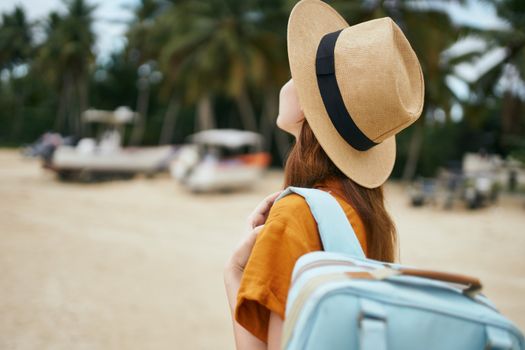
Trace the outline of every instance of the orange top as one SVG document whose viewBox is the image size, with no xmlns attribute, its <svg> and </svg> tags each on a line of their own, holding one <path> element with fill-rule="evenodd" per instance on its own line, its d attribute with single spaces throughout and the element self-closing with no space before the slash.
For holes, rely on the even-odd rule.
<svg viewBox="0 0 525 350">
<path fill-rule="evenodd" d="M 292 272 L 297 259 L 306 253 L 323 250 L 316 223 L 305 200 L 300 195 L 290 194 L 275 203 L 271 209 L 264 228 L 259 234 L 244 272 L 238 294 L 235 316 L 237 322 L 262 341 L 267 342 L 267 336 L 270 313 L 275 311 L 284 321 L 285 313 L 285 308 Z M 315 187 L 331 192 L 342 207 L 356 233 L 365 254 L 367 254 L 365 233 L 364 226 L 356 211 L 343 198 L 340 182 L 331 181 Z"/>
</svg>

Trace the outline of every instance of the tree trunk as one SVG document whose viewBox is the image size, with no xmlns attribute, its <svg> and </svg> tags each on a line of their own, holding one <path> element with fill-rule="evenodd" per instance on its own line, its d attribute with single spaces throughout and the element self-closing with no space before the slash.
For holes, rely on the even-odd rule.
<svg viewBox="0 0 525 350">
<path fill-rule="evenodd" d="M 405 164 L 402 176 L 402 180 L 405 182 L 411 181 L 414 177 L 416 172 L 419 159 L 423 142 L 424 128 L 424 120 L 425 116 L 423 111 L 422 118 L 418 120 L 413 127 L 413 133 L 410 141 L 407 155 L 407 159 Z"/>
<path fill-rule="evenodd" d="M 264 105 L 263 106 L 262 116 L 260 120 L 260 124 L 259 129 L 263 137 L 265 144 L 263 145 L 265 150 L 271 151 L 272 141 L 273 132 L 276 127 L 276 120 L 278 112 L 278 95 L 275 89 L 268 89 L 265 93 Z"/>
<path fill-rule="evenodd" d="M 67 98 L 68 90 L 68 75 L 67 71 L 64 75 L 60 90 L 58 108 L 54 126 L 55 131 L 61 133 L 65 131 L 67 122 L 66 118 L 67 112 L 67 103 L 68 96 Z"/>
<path fill-rule="evenodd" d="M 82 136 L 81 132 L 80 121 L 80 82 L 78 76 L 73 80 L 71 88 L 70 111 L 69 115 L 70 119 L 70 124 L 74 134 L 80 137 Z"/>
<path fill-rule="evenodd" d="M 57 132 L 62 132 L 62 130 L 64 126 L 65 104 L 65 97 L 64 88 L 62 88 L 59 95 L 59 103 L 54 125 L 54 130 Z"/>
<path fill-rule="evenodd" d="M 150 87 L 149 82 L 147 78 L 140 78 L 139 81 L 139 94 L 137 100 L 137 111 L 138 115 L 131 135 L 130 144 L 134 146 L 139 146 L 142 142 L 146 124 L 147 114 L 149 103 Z"/>
<path fill-rule="evenodd" d="M 275 139 L 278 153 L 280 156 L 281 160 L 283 164 L 284 165 L 291 147 L 292 142 L 290 137 L 288 134 L 277 127 L 276 127 L 272 130 L 274 130 Z"/>
<path fill-rule="evenodd" d="M 197 116 L 196 121 L 195 130 L 198 131 L 206 130 L 215 128 L 215 118 L 212 106 L 211 98 L 209 94 L 205 94 L 199 99 L 197 107 Z"/>
<path fill-rule="evenodd" d="M 15 119 L 13 123 L 12 132 L 12 139 L 17 141 L 22 131 L 25 117 L 24 111 L 24 107 L 25 95 L 24 91 L 18 91 L 14 99 Z"/>
<path fill-rule="evenodd" d="M 257 123 L 255 114 L 254 109 L 249 96 L 244 87 L 241 91 L 240 95 L 236 97 L 236 101 L 240 114 L 242 123 L 245 130 L 257 132 Z"/>
<path fill-rule="evenodd" d="M 78 114 L 78 120 L 77 118 L 79 135 L 83 135 L 85 131 L 84 129 L 85 125 L 82 119 L 82 113 L 86 111 L 88 107 L 88 95 L 87 80 L 85 76 L 79 77 L 78 95 L 78 107 L 79 105 Z"/>
<path fill-rule="evenodd" d="M 277 127 L 276 122 L 278 115 L 278 90 L 272 89 L 265 94 L 265 100 L 263 113 L 260 125 L 260 129 L 266 143 L 265 146 L 267 151 L 271 151 L 272 139 L 275 139 L 276 150 L 282 164 L 284 164 L 291 147 L 291 140 L 288 134 Z"/>
<path fill-rule="evenodd" d="M 68 133 L 76 136 L 80 136 L 77 133 L 75 122 L 76 119 L 74 115 L 75 113 L 75 103 L 74 90 L 75 84 L 73 79 L 70 74 L 67 81 L 66 92 L 66 113 L 65 118 L 67 122 L 67 127 Z"/>
<path fill-rule="evenodd" d="M 172 141 L 175 123 L 176 121 L 176 117 L 180 108 L 180 105 L 174 93 L 170 99 L 164 118 L 159 142 L 160 145 L 166 144 L 170 144 Z"/>
<path fill-rule="evenodd" d="M 509 148 L 509 138 L 512 139 L 512 136 L 520 135 L 521 131 L 521 127 L 520 123 L 522 102 L 518 96 L 514 96 L 510 91 L 505 91 L 503 97 L 502 101 L 501 120 L 501 136 L 500 143 L 501 147 L 505 148 Z"/>
</svg>

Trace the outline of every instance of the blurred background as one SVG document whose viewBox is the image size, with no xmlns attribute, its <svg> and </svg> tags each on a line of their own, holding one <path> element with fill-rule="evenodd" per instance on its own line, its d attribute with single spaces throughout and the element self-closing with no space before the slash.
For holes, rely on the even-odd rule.
<svg viewBox="0 0 525 350">
<path fill-rule="evenodd" d="M 222 284 L 222 266 L 244 229 L 245 218 L 262 198 L 282 187 L 282 167 L 293 140 L 275 126 L 280 88 L 290 77 L 286 48 L 286 24 L 294 0 L 3 0 L 0 4 L 0 270 L 0 349 L 232 349 L 231 323 Z M 397 137 L 398 153 L 393 175 L 386 185 L 387 204 L 399 229 L 401 263 L 480 276 L 486 293 L 522 330 L 525 326 L 525 132 L 525 1 L 521 0 L 348 0 L 328 1 L 352 24 L 389 15 L 404 31 L 419 58 L 425 76 L 425 107 L 421 119 Z"/>
</svg>

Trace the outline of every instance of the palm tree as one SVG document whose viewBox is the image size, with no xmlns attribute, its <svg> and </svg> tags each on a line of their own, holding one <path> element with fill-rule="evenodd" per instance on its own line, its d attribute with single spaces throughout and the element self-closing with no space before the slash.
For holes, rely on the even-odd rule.
<svg viewBox="0 0 525 350">
<path fill-rule="evenodd" d="M 476 103 L 483 105 L 489 96 L 499 97 L 499 93 L 494 87 L 499 85 L 498 81 L 503 81 L 502 104 L 501 117 L 501 132 L 500 145 L 502 149 L 525 148 L 525 144 L 522 140 L 525 129 L 525 122 L 522 116 L 525 108 L 525 2 L 517 0 L 503 0 L 495 2 L 489 2 L 494 6 L 499 17 L 508 24 L 499 28 L 482 31 L 474 29 L 469 32 L 483 38 L 487 45 L 486 51 L 498 49 L 503 49 L 503 55 L 500 61 L 495 64 L 475 81 L 471 82 L 471 87 L 476 98 Z M 479 58 L 484 52 L 476 55 L 475 59 Z"/>
<path fill-rule="evenodd" d="M 282 42 L 282 36 L 265 28 L 266 19 L 261 0 L 236 1 L 232 0 L 199 0 L 195 1 L 184 1 L 175 3 L 159 17 L 156 32 L 160 34 L 172 31 L 166 43 L 159 52 L 160 63 L 175 89 L 183 89 L 183 95 L 186 102 L 198 104 L 197 128 L 213 127 L 215 123 L 212 106 L 215 95 L 223 93 L 233 99 L 237 106 L 243 127 L 249 130 L 258 129 L 255 111 L 249 91 L 250 86 L 262 87 L 266 84 L 274 63 L 268 53 L 271 46 Z M 281 48 L 273 46 L 274 51 Z"/>
<path fill-rule="evenodd" d="M 85 0 L 67 0 L 66 5 L 67 9 L 66 14 L 60 15 L 54 12 L 49 15 L 46 28 L 46 38 L 38 51 L 38 69 L 53 82 L 59 92 L 59 103 L 55 127 L 59 130 L 65 129 L 76 134 L 81 134 L 82 128 L 80 113 L 88 107 L 88 77 L 90 66 L 94 61 L 93 47 L 95 38 L 92 28 L 93 19 L 92 14 L 95 7 L 87 4 Z"/>
<path fill-rule="evenodd" d="M 139 58 L 138 63 L 157 60 L 164 77 L 160 97 L 168 101 L 159 143 L 171 142 L 177 114 L 183 104 L 196 105 L 195 129 L 215 128 L 217 122 L 214 113 L 214 98 L 219 95 L 225 95 L 233 99 L 245 128 L 255 130 L 259 128 L 271 132 L 275 114 L 269 124 L 265 115 L 275 112 L 277 89 L 289 75 L 287 64 L 285 39 L 286 17 L 281 0 L 261 1 L 199 1 L 161 2 L 153 0 L 143 0 L 135 12 L 136 19 L 128 33 L 128 51 Z M 273 103 L 265 102 L 259 127 L 253 102 L 261 96 L 250 93 L 251 88 L 255 91 L 264 91 L 263 98 Z"/>
<path fill-rule="evenodd" d="M 32 26 L 28 21 L 25 12 L 21 7 L 17 6 L 11 13 L 6 13 L 2 14 L 0 29 L 0 69 L 6 69 L 10 70 L 17 65 L 25 63 L 30 58 L 32 49 L 32 34 L 31 32 Z"/>
<path fill-rule="evenodd" d="M 137 105 L 138 116 L 133 129 L 130 142 L 133 146 L 141 143 L 145 130 L 147 119 L 150 96 L 151 72 L 155 66 L 159 51 L 162 43 L 156 41 L 151 38 L 157 18 L 164 5 L 160 1 L 154 0 L 141 0 L 140 5 L 134 8 L 134 19 L 127 34 L 128 41 L 127 54 L 133 57 L 139 74 L 137 85 L 138 90 Z"/>
<path fill-rule="evenodd" d="M 11 73 L 14 68 L 28 63 L 32 57 L 33 51 L 32 24 L 28 22 L 24 9 L 18 6 L 10 13 L 6 13 L 2 14 L 0 29 L 0 72 L 4 69 L 9 73 L 11 86 L 15 83 Z M 12 136 L 15 140 L 22 129 L 23 123 L 24 113 L 21 112 L 25 101 L 26 89 L 21 88 L 14 94 L 15 118 L 12 129 Z"/>
</svg>

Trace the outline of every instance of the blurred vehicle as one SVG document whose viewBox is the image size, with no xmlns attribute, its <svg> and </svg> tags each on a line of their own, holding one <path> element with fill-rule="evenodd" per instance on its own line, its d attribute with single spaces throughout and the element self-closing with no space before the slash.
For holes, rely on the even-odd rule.
<svg viewBox="0 0 525 350">
<path fill-rule="evenodd" d="M 486 153 L 483 149 L 478 153 L 465 153 L 463 160 L 463 172 L 465 179 L 463 186 L 464 187 L 463 196 L 467 208 L 472 209 L 480 208 L 496 202 L 499 194 L 499 186 L 497 180 L 498 173 L 503 169 L 504 163 L 500 156 Z"/>
<path fill-rule="evenodd" d="M 95 181 L 122 178 L 130 178 L 140 173 L 152 175 L 167 168 L 169 161 L 175 152 L 173 146 L 151 147 L 122 147 L 121 134 L 124 125 L 133 121 L 136 114 L 126 107 L 120 107 L 113 112 L 89 109 L 82 114 L 83 121 L 87 123 L 98 123 L 103 127 L 97 139 L 89 138 L 80 139 L 76 146 L 60 145 L 54 151 L 50 160 L 46 163 L 46 167 L 56 172 L 61 180 Z"/>
<path fill-rule="evenodd" d="M 498 187 L 494 179 L 488 175 L 476 175 L 466 180 L 463 198 L 468 209 L 475 209 L 483 207 L 496 202 L 498 197 Z"/>
<path fill-rule="evenodd" d="M 65 145 L 75 145 L 75 138 L 72 136 L 67 136 L 65 137 L 58 133 L 52 132 L 46 132 L 41 136 L 33 143 L 22 148 L 22 155 L 26 157 L 40 158 L 46 163 L 51 161 L 54 152 L 58 146 Z"/>
<path fill-rule="evenodd" d="M 253 132 L 230 129 L 215 129 L 199 132 L 189 137 L 189 144 L 182 147 L 171 164 L 170 169 L 172 176 L 193 192 L 222 191 L 246 188 L 253 186 L 268 166 L 271 159 L 269 154 L 262 151 L 262 135 Z"/>
<path fill-rule="evenodd" d="M 412 184 L 410 188 L 410 195 L 411 205 L 415 207 L 420 207 L 428 204 L 437 205 L 437 196 L 438 184 L 436 179 L 426 178 L 420 178 Z"/>
<path fill-rule="evenodd" d="M 411 185 L 410 190 L 411 206 L 418 207 L 430 204 L 436 205 L 441 202 L 444 209 L 453 209 L 455 201 L 460 201 L 469 209 L 478 209 L 493 204 L 497 201 L 501 185 L 498 181 L 498 175 L 504 164 L 499 156 L 482 153 L 466 153 L 460 166 L 452 166 L 441 171 L 437 178 L 420 178 Z"/>
</svg>

